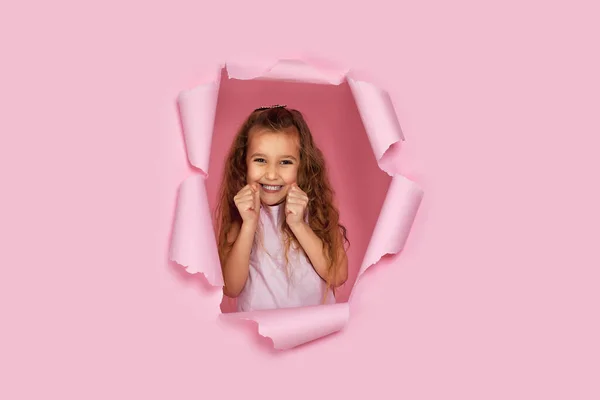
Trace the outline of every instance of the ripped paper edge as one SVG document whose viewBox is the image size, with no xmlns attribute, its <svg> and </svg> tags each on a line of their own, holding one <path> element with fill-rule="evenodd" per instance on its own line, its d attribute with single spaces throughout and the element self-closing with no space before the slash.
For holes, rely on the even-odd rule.
<svg viewBox="0 0 600 400">
<path fill-rule="evenodd" d="M 386 92 L 365 81 L 353 80 L 347 71 L 324 71 L 301 60 L 281 60 L 269 67 L 247 68 L 226 63 L 219 71 L 225 68 L 229 78 L 242 80 L 263 79 L 321 84 L 338 85 L 346 80 L 349 84 L 358 110 L 380 169 L 392 177 L 386 198 L 352 290 L 356 287 L 365 271 L 374 266 L 386 255 L 397 254 L 403 249 L 422 199 L 423 191 L 418 185 L 400 174 L 392 172 L 386 167 L 386 159 L 392 147 L 405 140 L 391 100 Z M 210 217 L 204 182 L 208 175 L 208 168 L 221 74 L 213 80 L 181 92 L 178 98 L 188 159 L 201 172 L 198 176 L 189 178 L 180 185 L 174 230 L 171 242 L 170 259 L 185 268 L 190 273 L 202 273 L 212 286 L 223 286 L 220 262 L 216 256 L 216 243 L 211 220 L 209 232 L 201 227 L 184 229 L 177 221 L 188 220 L 189 214 L 202 214 L 202 207 L 194 211 L 181 210 L 181 192 L 192 193 L 191 197 L 198 196 L 198 204 L 205 204 L 204 215 Z M 345 305 L 347 312 L 335 312 L 328 317 L 333 320 L 331 329 L 315 333 L 315 328 L 295 339 L 293 334 L 281 328 L 298 319 L 298 314 L 306 315 L 307 307 L 239 313 L 220 314 L 228 318 L 250 319 L 258 324 L 258 333 L 272 340 L 276 349 L 289 349 L 343 329 L 349 317 L 349 305 L 352 295 L 347 303 L 338 303 L 333 305 Z M 207 239 L 211 245 L 203 248 L 213 248 L 208 255 L 198 254 L 197 248 Z M 405 205 L 405 209 L 396 210 L 392 205 L 400 202 Z M 184 188 L 194 182 L 197 189 Z M 202 110 L 203 118 L 197 118 L 198 110 Z M 186 241 L 186 231 L 194 233 Z M 395 233 L 391 238 L 386 234 L 391 231 Z M 181 242 L 188 244 L 182 247 Z"/>
</svg>

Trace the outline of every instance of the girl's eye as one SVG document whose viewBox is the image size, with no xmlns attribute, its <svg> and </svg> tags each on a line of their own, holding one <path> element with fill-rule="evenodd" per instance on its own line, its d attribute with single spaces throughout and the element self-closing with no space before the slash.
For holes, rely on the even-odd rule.
<svg viewBox="0 0 600 400">
<path fill-rule="evenodd" d="M 266 160 L 263 158 L 256 158 L 255 157 L 254 162 L 262 163 L 266 163 Z M 283 164 L 286 165 L 294 164 L 292 160 L 284 160 L 280 162 Z"/>
</svg>

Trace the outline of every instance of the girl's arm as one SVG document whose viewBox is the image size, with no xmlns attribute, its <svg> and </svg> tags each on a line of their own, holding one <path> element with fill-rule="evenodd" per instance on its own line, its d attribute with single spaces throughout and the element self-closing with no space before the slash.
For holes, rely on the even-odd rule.
<svg viewBox="0 0 600 400">
<path fill-rule="evenodd" d="M 327 280 L 327 260 L 323 252 L 323 243 L 306 222 L 299 222 L 289 226 L 310 260 L 315 270 L 323 280 Z M 338 263 L 333 267 L 337 269 L 336 277 L 336 281 L 331 283 L 335 288 L 341 285 L 347 280 L 348 274 L 348 261 L 346 252 L 343 246 L 343 241 L 340 239 L 340 245 L 337 250 L 338 252 Z"/>
<path fill-rule="evenodd" d="M 240 228 L 239 222 L 233 226 L 228 238 L 229 243 L 233 242 L 233 246 L 228 253 L 226 253 L 222 269 L 224 281 L 223 291 L 226 296 L 234 298 L 240 294 L 246 283 L 249 273 L 249 267 L 250 255 L 256 229 L 255 224 L 249 223 L 242 223 Z"/>
</svg>

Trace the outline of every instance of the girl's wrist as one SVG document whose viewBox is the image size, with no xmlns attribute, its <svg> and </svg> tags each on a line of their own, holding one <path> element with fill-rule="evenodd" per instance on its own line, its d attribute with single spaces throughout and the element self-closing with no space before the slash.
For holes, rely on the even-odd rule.
<svg viewBox="0 0 600 400">
<path fill-rule="evenodd" d="M 254 233 L 256 230 L 258 223 L 256 222 L 243 221 L 240 229 L 245 232 L 252 233 Z"/>
<path fill-rule="evenodd" d="M 307 225 L 305 221 L 300 221 L 290 224 L 288 224 L 291 230 L 295 233 L 295 231 L 296 231 L 303 228 Z"/>
</svg>

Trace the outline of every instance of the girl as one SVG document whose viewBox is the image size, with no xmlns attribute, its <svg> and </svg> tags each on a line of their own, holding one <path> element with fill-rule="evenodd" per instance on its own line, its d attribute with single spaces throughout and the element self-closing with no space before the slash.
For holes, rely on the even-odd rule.
<svg viewBox="0 0 600 400">
<path fill-rule="evenodd" d="M 224 280 L 224 294 L 237 300 L 237 311 L 244 311 L 307 306 L 335 303 L 334 290 L 347 280 L 348 264 L 344 243 L 348 241 L 345 227 L 339 224 L 339 212 L 333 204 L 333 192 L 327 176 L 325 162 L 300 111 L 278 105 L 256 109 L 250 114 L 235 137 L 226 160 L 220 193 L 220 199 L 216 210 L 219 252 Z"/>
</svg>

